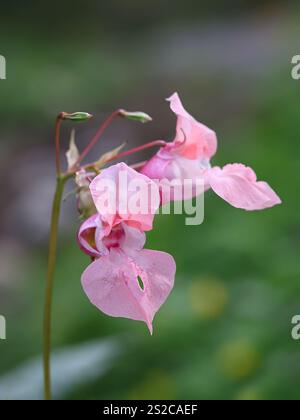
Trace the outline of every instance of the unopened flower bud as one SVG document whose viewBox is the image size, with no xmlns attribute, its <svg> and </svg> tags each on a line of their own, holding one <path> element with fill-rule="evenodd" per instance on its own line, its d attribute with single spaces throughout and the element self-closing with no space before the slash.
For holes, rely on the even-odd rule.
<svg viewBox="0 0 300 420">
<path fill-rule="evenodd" d="M 61 115 L 61 118 L 65 120 L 69 120 L 77 122 L 83 122 L 88 120 L 92 118 L 92 115 L 88 113 L 84 112 L 80 112 L 70 113 L 63 112 Z"/>
<path fill-rule="evenodd" d="M 89 187 L 90 182 L 89 175 L 82 169 L 76 173 L 75 181 L 78 187 L 77 198 L 77 207 L 81 217 L 84 219 L 86 219 L 97 212 L 96 208 L 93 201 Z"/>
<path fill-rule="evenodd" d="M 141 122 L 144 123 L 151 122 L 152 120 L 152 118 L 147 114 L 146 113 L 137 111 L 138 112 L 129 112 L 125 110 L 121 110 L 120 113 L 120 115 L 128 119 Z"/>
</svg>

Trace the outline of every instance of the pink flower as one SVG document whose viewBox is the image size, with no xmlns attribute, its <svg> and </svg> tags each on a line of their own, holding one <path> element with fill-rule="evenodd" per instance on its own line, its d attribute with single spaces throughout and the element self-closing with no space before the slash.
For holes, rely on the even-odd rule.
<svg viewBox="0 0 300 420">
<path fill-rule="evenodd" d="M 97 259 L 89 265 L 82 275 L 81 281 L 84 290 L 92 304 L 106 314 L 115 317 L 123 317 L 135 320 L 145 321 L 151 334 L 154 315 L 165 301 L 173 288 L 176 268 L 175 262 L 172 256 L 166 253 L 158 251 L 143 249 L 145 238 L 144 232 L 123 222 L 113 226 L 109 234 L 105 235 L 105 229 L 101 217 L 97 214 L 85 221 L 80 228 L 78 235 L 78 241 L 83 251 Z"/>
<path fill-rule="evenodd" d="M 157 154 L 148 161 L 140 172 L 154 180 L 166 180 L 171 181 L 175 179 L 179 180 L 183 183 L 185 179 L 191 179 L 195 183 L 198 178 L 203 180 L 205 190 L 212 188 L 214 192 L 234 207 L 250 210 L 258 210 L 280 204 L 281 200 L 268 184 L 257 180 L 255 172 L 250 168 L 242 164 L 230 164 L 223 167 L 211 167 L 210 161 L 217 149 L 217 140 L 215 132 L 195 120 L 184 108 L 177 93 L 175 93 L 169 98 L 171 110 L 177 115 L 176 138 L 159 150 Z M 183 199 L 188 199 L 195 195 L 195 187 L 183 192 Z M 167 200 L 162 196 L 162 203 Z"/>
<path fill-rule="evenodd" d="M 104 227 L 105 235 L 108 235 L 111 229 L 123 221 L 127 224 L 144 231 L 151 230 L 155 213 L 160 206 L 159 190 L 156 184 L 148 177 L 140 173 L 129 167 L 124 163 L 119 163 L 101 171 L 100 175 L 96 176 L 92 181 L 90 185 L 90 190 L 97 210 L 100 215 Z"/>
</svg>

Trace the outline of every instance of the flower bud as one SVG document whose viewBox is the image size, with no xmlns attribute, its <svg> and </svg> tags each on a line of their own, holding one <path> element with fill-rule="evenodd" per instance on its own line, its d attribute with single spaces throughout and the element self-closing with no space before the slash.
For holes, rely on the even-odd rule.
<svg viewBox="0 0 300 420">
<path fill-rule="evenodd" d="M 61 115 L 61 118 L 65 120 L 69 120 L 77 122 L 83 122 L 88 120 L 92 118 L 92 115 L 88 113 L 84 112 L 80 112 L 70 113 L 63 112 Z"/>
<path fill-rule="evenodd" d="M 77 207 L 79 212 L 82 219 L 86 219 L 97 212 L 96 208 L 89 189 L 90 180 L 89 178 L 89 174 L 85 172 L 86 171 L 82 169 L 76 173 L 75 181 L 78 187 L 77 196 Z"/>
<path fill-rule="evenodd" d="M 152 118 L 147 114 L 146 113 L 137 111 L 138 112 L 129 112 L 125 110 L 120 110 L 120 115 L 128 119 L 141 122 L 144 123 L 151 122 L 152 120 Z"/>
<path fill-rule="evenodd" d="M 75 131 L 74 128 L 71 132 L 69 147 L 68 151 L 66 152 L 66 156 L 68 165 L 68 169 L 72 168 L 76 163 L 79 158 L 80 154 L 76 145 L 75 140 Z"/>
</svg>

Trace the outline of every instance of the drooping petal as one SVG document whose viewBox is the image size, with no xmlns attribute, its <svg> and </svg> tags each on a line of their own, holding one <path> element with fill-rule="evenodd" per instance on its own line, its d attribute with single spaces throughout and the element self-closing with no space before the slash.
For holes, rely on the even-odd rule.
<svg viewBox="0 0 300 420">
<path fill-rule="evenodd" d="M 151 230 L 155 213 L 160 204 L 158 187 L 151 179 L 129 167 L 124 163 L 120 163 L 103 170 L 100 174 L 93 179 L 90 185 L 90 188 L 94 202 L 103 222 L 106 236 L 112 227 L 124 221 L 127 224 L 144 231 Z"/>
<path fill-rule="evenodd" d="M 273 206 L 281 203 L 281 200 L 271 187 L 265 182 L 256 180 L 256 174 L 252 169 L 242 164 L 229 164 L 222 169 L 218 167 L 213 167 L 207 174 L 208 181 L 213 191 L 230 204 L 235 207 L 247 210 L 259 210 Z"/>
<path fill-rule="evenodd" d="M 185 110 L 177 93 L 174 93 L 171 97 L 167 99 L 170 103 L 171 110 L 177 115 L 176 137 L 173 143 L 176 147 L 176 153 L 189 159 L 196 159 L 200 157 L 207 158 L 211 158 L 216 153 L 217 147 L 217 140 L 216 133 L 208 127 L 197 121 Z"/>
<path fill-rule="evenodd" d="M 144 250 L 137 252 L 134 259 L 129 258 L 124 252 L 112 250 L 109 255 L 101 258 L 89 265 L 82 275 L 81 281 L 83 288 L 89 299 L 96 307 L 106 314 L 115 317 L 122 317 L 145 322 L 152 334 L 152 323 L 154 316 L 157 311 L 167 298 L 174 284 L 175 267 L 175 263 L 172 257 L 165 253 L 156 251 Z M 139 284 L 138 275 L 142 279 L 143 287 Z"/>
</svg>

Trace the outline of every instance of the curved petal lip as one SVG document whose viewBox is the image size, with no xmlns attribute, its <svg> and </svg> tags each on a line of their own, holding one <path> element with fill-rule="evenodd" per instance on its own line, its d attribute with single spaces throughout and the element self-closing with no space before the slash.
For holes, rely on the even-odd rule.
<svg viewBox="0 0 300 420">
<path fill-rule="evenodd" d="M 92 257 L 100 257 L 101 253 L 99 251 L 96 246 L 95 239 L 94 240 L 96 230 L 98 227 L 97 219 L 99 218 L 98 214 L 95 214 L 83 222 L 80 227 L 78 231 L 77 237 L 77 241 L 80 248 L 83 252 Z M 90 236 L 90 241 L 89 239 Z"/>
</svg>

